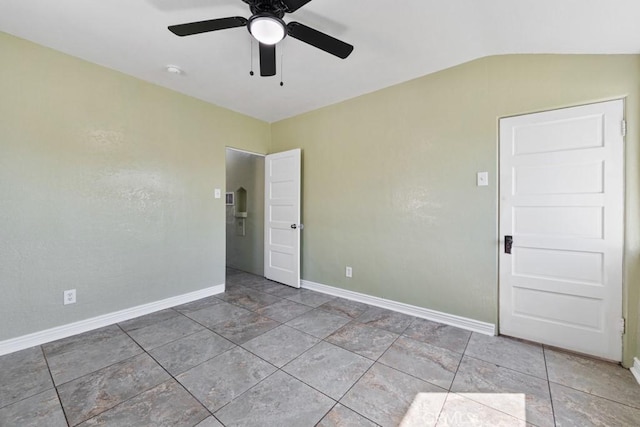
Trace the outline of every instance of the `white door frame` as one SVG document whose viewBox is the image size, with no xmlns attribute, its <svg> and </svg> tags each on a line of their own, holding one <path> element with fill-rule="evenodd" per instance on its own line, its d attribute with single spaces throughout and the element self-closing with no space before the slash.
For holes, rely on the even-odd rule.
<svg viewBox="0 0 640 427">
<path fill-rule="evenodd" d="M 263 220 L 265 237 L 262 241 L 263 247 L 265 270 L 263 276 L 294 287 L 300 287 L 301 257 L 298 255 L 297 264 L 297 279 L 289 280 L 285 278 L 275 277 L 268 277 L 266 261 L 268 247 L 265 241 L 268 232 L 266 223 L 267 213 L 265 209 Z M 298 160 L 301 162 L 301 149 L 295 149 L 282 152 L 270 153 L 266 154 L 258 153 L 242 149 L 226 146 L 224 151 L 231 150 L 237 152 L 244 153 L 264 158 L 265 160 L 265 173 L 267 164 L 266 160 L 268 156 L 282 153 L 286 153 L 289 151 L 298 153 Z M 300 255 L 301 247 L 300 236 L 303 226 L 300 222 L 301 218 L 301 205 L 299 205 L 294 223 L 296 224 L 296 229 L 294 233 L 296 237 L 298 252 Z M 302 179 L 300 163 L 299 168 L 299 176 L 298 201 L 301 202 L 302 183 Z M 267 197 L 266 190 L 262 202 L 266 207 Z M 226 174 L 227 165 L 225 161 L 225 176 Z M 265 187 L 267 183 L 265 176 Z M 225 243 L 227 237 L 225 232 Z M 292 224 L 288 225 L 293 228 Z M 225 190 L 226 188 L 226 180 L 225 182 Z M 226 229 L 226 221 L 225 226 Z"/>
</svg>

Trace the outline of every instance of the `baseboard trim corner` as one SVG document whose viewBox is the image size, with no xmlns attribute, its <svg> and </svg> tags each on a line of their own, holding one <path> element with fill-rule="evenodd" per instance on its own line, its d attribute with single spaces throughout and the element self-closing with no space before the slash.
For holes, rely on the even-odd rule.
<svg viewBox="0 0 640 427">
<path fill-rule="evenodd" d="M 637 357 L 634 358 L 634 363 L 630 370 L 634 376 L 637 382 L 640 384 L 640 359 Z"/>
<path fill-rule="evenodd" d="M 307 289 L 379 307 L 421 318 L 457 327 L 486 335 L 496 335 L 496 326 L 493 324 L 424 308 L 356 292 L 322 284 L 306 280 L 301 280 L 301 287 Z"/>
<path fill-rule="evenodd" d="M 222 284 L 153 302 L 110 313 L 52 328 L 10 339 L 0 342 L 0 356 L 74 335 L 128 320 L 137 317 L 221 293 L 225 292 L 225 284 Z"/>
</svg>

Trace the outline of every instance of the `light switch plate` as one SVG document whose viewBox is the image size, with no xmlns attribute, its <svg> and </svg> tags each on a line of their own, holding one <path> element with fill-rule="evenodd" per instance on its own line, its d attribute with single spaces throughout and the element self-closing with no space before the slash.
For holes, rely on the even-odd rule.
<svg viewBox="0 0 640 427">
<path fill-rule="evenodd" d="M 477 175 L 477 186 L 488 186 L 488 172 L 478 172 Z"/>
<path fill-rule="evenodd" d="M 217 199 L 221 198 L 221 189 L 217 188 L 214 191 L 214 197 Z"/>
</svg>

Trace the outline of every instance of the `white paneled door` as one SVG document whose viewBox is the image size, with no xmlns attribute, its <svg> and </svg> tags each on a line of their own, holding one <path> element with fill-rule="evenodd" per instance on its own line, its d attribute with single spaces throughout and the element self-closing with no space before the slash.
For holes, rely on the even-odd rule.
<svg viewBox="0 0 640 427">
<path fill-rule="evenodd" d="M 623 161 L 624 145 L 623 100 L 613 101 L 502 119 L 500 127 L 500 333 L 564 348 L 616 361 L 621 361 L 622 345 L 622 265 L 623 243 Z"/>
<path fill-rule="evenodd" d="M 302 227 L 300 223 L 300 192 L 301 170 L 301 149 L 267 155 L 265 161 L 265 248 L 264 273 L 266 278 L 294 287 L 300 288 L 300 234 Z"/>
</svg>

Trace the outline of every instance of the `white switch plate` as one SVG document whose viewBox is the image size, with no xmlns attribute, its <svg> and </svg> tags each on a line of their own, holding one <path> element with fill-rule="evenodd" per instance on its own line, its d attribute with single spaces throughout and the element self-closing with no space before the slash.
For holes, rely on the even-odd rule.
<svg viewBox="0 0 640 427">
<path fill-rule="evenodd" d="M 221 189 L 217 188 L 214 191 L 214 196 L 216 199 L 220 199 L 221 197 Z"/>
<path fill-rule="evenodd" d="M 348 266 L 346 266 L 346 270 L 345 271 L 346 277 L 351 278 L 352 276 L 352 267 Z"/>
<path fill-rule="evenodd" d="M 488 172 L 478 172 L 477 175 L 477 186 L 488 186 Z"/>
</svg>

